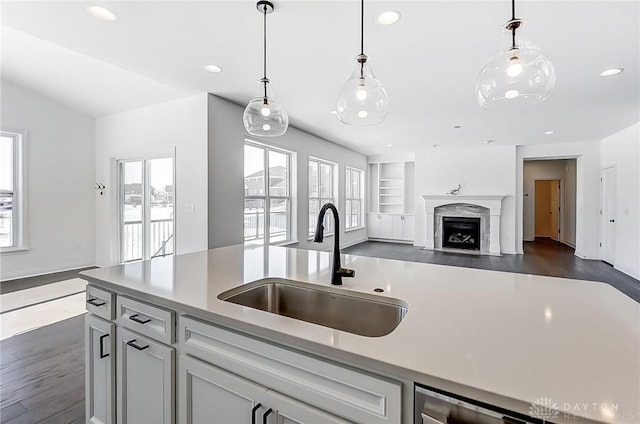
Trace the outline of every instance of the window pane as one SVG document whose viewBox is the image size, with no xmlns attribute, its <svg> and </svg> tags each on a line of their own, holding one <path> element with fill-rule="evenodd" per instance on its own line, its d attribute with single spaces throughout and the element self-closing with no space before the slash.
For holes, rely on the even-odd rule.
<svg viewBox="0 0 640 424">
<path fill-rule="evenodd" d="M 333 197 L 333 166 L 327 164 L 321 163 L 320 166 L 320 197 L 327 198 Z"/>
<path fill-rule="evenodd" d="M 316 199 L 310 199 L 309 202 L 309 234 L 312 235 L 315 233 L 315 228 L 319 211 L 319 207 L 318 205 L 319 201 Z"/>
<path fill-rule="evenodd" d="M 265 213 L 265 209 L 264 211 L 265 204 L 263 199 L 245 199 L 244 204 L 244 239 L 246 244 L 264 244 Z"/>
<path fill-rule="evenodd" d="M 359 198 L 361 197 L 360 184 L 360 172 L 358 171 L 352 171 L 351 186 L 352 184 L 352 197 L 355 198 Z"/>
<path fill-rule="evenodd" d="M 278 152 L 269 150 L 269 194 L 272 196 L 288 196 L 289 178 L 289 164 L 288 155 Z"/>
<path fill-rule="evenodd" d="M 324 223 L 323 223 L 325 230 L 325 234 L 328 233 L 333 233 L 334 229 L 334 223 L 333 214 L 329 211 L 325 214 Z M 320 202 L 320 209 L 324 204 L 329 203 L 334 203 L 334 199 L 328 198 L 322 198 Z"/>
<path fill-rule="evenodd" d="M 13 224 L 13 200 L 14 196 L 13 192 L 14 160 L 14 138 L 2 136 L 0 138 L 0 247 L 10 247 L 14 245 Z"/>
<path fill-rule="evenodd" d="M 270 199 L 270 220 L 269 227 L 270 243 L 276 243 L 286 241 L 288 240 L 288 232 L 289 224 L 288 220 L 289 212 L 288 214 L 289 206 L 288 199 Z"/>
<path fill-rule="evenodd" d="M 150 253 L 152 257 L 172 254 L 174 245 L 173 238 L 174 197 L 173 174 L 173 158 L 156 159 L 148 160 L 149 171 L 150 199 Z"/>
<path fill-rule="evenodd" d="M 261 148 L 249 145 L 245 145 L 244 150 L 245 157 L 244 159 L 245 195 L 253 196 L 258 195 L 265 195 L 264 156 L 265 152 L 263 148 Z"/>
<path fill-rule="evenodd" d="M 140 160 L 133 162 L 123 162 L 121 168 L 123 185 L 122 189 L 123 201 L 123 205 L 122 216 L 123 220 L 122 239 L 122 256 L 121 260 L 125 262 L 142 259 L 143 253 L 143 224 L 142 220 L 143 214 L 143 164 Z"/>
<path fill-rule="evenodd" d="M 314 161 L 309 161 L 309 197 L 318 197 L 318 162 Z"/>
<path fill-rule="evenodd" d="M 351 193 L 352 192 L 351 187 L 351 170 L 347 168 L 345 176 L 345 182 L 346 182 L 345 186 L 346 192 L 345 190 L 345 195 L 346 199 L 351 198 Z"/>
<path fill-rule="evenodd" d="M 352 203 L 351 214 L 352 212 L 352 227 L 357 227 L 361 226 L 360 220 L 361 218 L 361 201 L 359 200 L 353 200 Z"/>
<path fill-rule="evenodd" d="M 351 200 L 346 200 L 345 203 L 345 228 L 351 228 L 352 224 L 351 223 Z"/>
</svg>

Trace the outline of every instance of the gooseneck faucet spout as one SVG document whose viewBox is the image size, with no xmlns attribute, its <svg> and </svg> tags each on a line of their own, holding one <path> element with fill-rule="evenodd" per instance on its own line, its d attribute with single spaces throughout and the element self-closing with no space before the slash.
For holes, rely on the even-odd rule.
<svg viewBox="0 0 640 424">
<path fill-rule="evenodd" d="M 319 243 L 323 242 L 323 237 L 324 227 L 323 223 L 326 212 L 330 209 L 333 214 L 335 227 L 334 234 L 334 239 L 333 258 L 331 284 L 334 285 L 342 285 L 342 277 L 355 277 L 355 271 L 351 269 L 346 269 L 341 267 L 340 256 L 339 233 L 340 226 L 338 212 L 335 206 L 331 203 L 325 203 L 322 207 L 319 213 L 314 238 L 314 242 Z"/>
</svg>

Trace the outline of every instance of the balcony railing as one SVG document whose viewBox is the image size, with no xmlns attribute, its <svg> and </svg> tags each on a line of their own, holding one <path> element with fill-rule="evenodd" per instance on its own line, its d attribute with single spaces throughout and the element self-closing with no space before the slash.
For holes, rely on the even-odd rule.
<svg viewBox="0 0 640 424">
<path fill-rule="evenodd" d="M 257 210 L 255 211 L 245 211 L 244 216 L 244 237 L 245 241 L 255 240 L 264 238 L 265 224 L 264 222 L 265 214 L 263 210 Z M 287 236 L 288 222 L 287 212 L 270 212 L 270 237 Z"/>
<path fill-rule="evenodd" d="M 150 251 L 153 257 L 173 254 L 173 244 L 171 241 L 173 237 L 173 219 L 159 219 L 150 221 Z M 132 221 L 124 223 L 123 238 L 123 256 L 122 261 L 126 262 L 143 259 L 143 225 L 142 221 Z"/>
</svg>

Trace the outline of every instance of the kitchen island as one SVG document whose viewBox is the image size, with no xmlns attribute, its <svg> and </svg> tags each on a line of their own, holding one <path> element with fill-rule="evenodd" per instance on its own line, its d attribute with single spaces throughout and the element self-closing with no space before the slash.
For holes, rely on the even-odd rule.
<svg viewBox="0 0 640 424">
<path fill-rule="evenodd" d="M 104 309 L 111 326 L 124 323 L 157 330 L 159 345 L 157 356 L 178 363 L 178 375 L 172 387 L 162 387 L 179 411 L 166 411 L 165 420 L 197 420 L 189 405 L 195 405 L 196 382 L 208 380 L 181 376 L 218 359 L 229 373 L 219 378 L 234 378 L 252 365 L 257 383 L 269 394 L 287 392 L 286 381 L 297 381 L 298 375 L 266 385 L 257 359 L 245 359 L 244 353 L 275 349 L 268 357 L 273 359 L 290 349 L 296 356 L 289 362 L 304 372 L 304 364 L 320 367 L 324 371 L 313 371 L 312 379 L 326 371 L 333 385 L 343 372 L 362 371 L 362 390 L 337 396 L 336 405 L 331 404 L 332 389 L 340 394 L 350 382 L 327 388 L 324 381 L 292 388 L 291 392 L 298 393 L 296 409 L 308 405 L 315 389 L 318 394 L 319 420 L 329 422 L 334 413 L 350 422 L 372 413 L 370 422 L 413 422 L 413 382 L 527 416 L 539 405 L 556 407 L 550 421 L 562 423 L 587 422 L 640 423 L 640 305 L 607 284 L 547 277 L 344 255 L 342 265 L 355 270 L 355 278 L 347 279 L 339 289 L 398 299 L 408 304 L 408 312 L 395 330 L 383 337 L 365 337 L 219 300 L 218 295 L 237 286 L 266 278 L 280 278 L 329 287 L 331 271 L 330 253 L 278 247 L 246 247 L 240 245 L 87 271 L 80 275 L 89 281 L 88 311 Z M 102 324 L 105 332 L 94 345 L 88 338 L 87 359 L 96 348 L 102 356 L 146 348 L 138 342 L 151 334 L 118 325 L 117 342 L 111 336 L 117 331 Z M 118 378 L 118 388 L 104 389 L 113 409 L 123 395 L 122 378 Z M 153 312 L 153 305 L 168 314 L 166 320 Z M 268 409 L 263 405 L 258 414 L 268 420 Z M 215 335 L 203 326 L 213 324 Z M 160 369 L 173 372 L 166 362 Z M 241 358 L 242 366 L 229 361 Z M 273 405 L 284 400 L 269 398 Z M 115 374 L 110 368 L 100 372 Z M 88 323 L 87 337 L 92 334 Z M 147 366 L 143 360 L 137 367 Z"/>
</svg>

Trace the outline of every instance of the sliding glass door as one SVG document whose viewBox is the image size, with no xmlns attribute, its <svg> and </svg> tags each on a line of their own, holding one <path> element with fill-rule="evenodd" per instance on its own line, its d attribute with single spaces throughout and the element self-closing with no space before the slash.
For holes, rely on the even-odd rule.
<svg viewBox="0 0 640 424">
<path fill-rule="evenodd" d="M 173 158 L 149 158 L 145 159 L 119 161 L 119 181 L 120 247 L 120 263 L 128 262 L 173 254 L 175 242 L 174 229 L 174 205 L 175 199 L 173 163 Z"/>
</svg>

